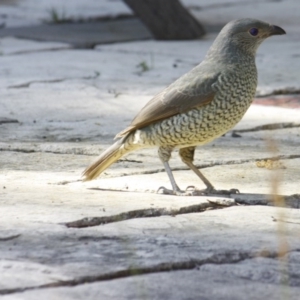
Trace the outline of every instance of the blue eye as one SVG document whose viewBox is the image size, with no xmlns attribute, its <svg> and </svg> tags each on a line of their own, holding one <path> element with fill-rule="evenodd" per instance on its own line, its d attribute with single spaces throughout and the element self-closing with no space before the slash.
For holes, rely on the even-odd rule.
<svg viewBox="0 0 300 300">
<path fill-rule="evenodd" d="M 257 36 L 257 35 L 259 31 L 257 28 L 251 28 L 249 31 L 249 33 L 253 36 Z"/>
</svg>

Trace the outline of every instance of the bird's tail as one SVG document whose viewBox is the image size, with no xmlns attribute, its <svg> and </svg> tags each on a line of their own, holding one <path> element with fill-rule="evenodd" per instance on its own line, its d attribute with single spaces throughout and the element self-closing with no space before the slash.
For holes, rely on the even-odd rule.
<svg viewBox="0 0 300 300">
<path fill-rule="evenodd" d="M 127 136 L 124 137 L 116 142 L 103 152 L 97 160 L 92 164 L 85 169 L 82 175 L 84 177 L 82 181 L 87 181 L 92 180 L 99 176 L 102 172 L 119 159 L 126 154 L 136 149 L 137 147 L 131 143 L 127 141 Z"/>
</svg>

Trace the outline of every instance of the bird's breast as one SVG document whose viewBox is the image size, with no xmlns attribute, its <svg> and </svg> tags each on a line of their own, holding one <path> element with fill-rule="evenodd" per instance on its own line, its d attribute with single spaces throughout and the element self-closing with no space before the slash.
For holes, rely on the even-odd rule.
<svg viewBox="0 0 300 300">
<path fill-rule="evenodd" d="M 141 130 L 140 139 L 152 145 L 182 147 L 204 144 L 222 135 L 238 123 L 249 107 L 255 94 L 257 82 L 256 70 L 249 71 L 242 74 L 235 74 L 228 76 L 221 75 L 218 80 L 214 85 L 215 95 L 214 99 L 207 105 L 194 108 L 184 113 L 179 114 L 153 124 Z"/>
</svg>

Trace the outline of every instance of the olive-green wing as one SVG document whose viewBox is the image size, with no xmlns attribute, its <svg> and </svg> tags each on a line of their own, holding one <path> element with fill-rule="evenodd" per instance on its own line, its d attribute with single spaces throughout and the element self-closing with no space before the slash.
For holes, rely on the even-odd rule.
<svg viewBox="0 0 300 300">
<path fill-rule="evenodd" d="M 215 93 L 213 90 L 212 85 L 217 81 L 217 76 L 207 77 L 202 81 L 198 74 L 194 74 L 191 72 L 180 78 L 153 98 L 147 103 L 133 120 L 129 127 L 119 133 L 116 137 L 121 137 L 133 131 L 147 126 L 151 124 L 178 114 L 183 113 L 196 107 L 207 105 L 209 103 L 213 100 Z"/>
</svg>

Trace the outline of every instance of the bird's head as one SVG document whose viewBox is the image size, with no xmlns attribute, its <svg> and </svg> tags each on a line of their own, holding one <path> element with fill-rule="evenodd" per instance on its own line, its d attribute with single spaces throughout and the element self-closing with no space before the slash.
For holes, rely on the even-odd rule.
<svg viewBox="0 0 300 300">
<path fill-rule="evenodd" d="M 281 35 L 286 33 L 281 27 L 274 25 L 269 24 L 255 19 L 248 19 L 241 19 L 232 21 L 225 25 L 216 39 L 214 47 L 218 47 L 224 50 L 234 51 L 236 49 L 251 55 L 255 55 L 257 49 L 260 44 L 267 38 L 273 35 Z"/>
</svg>

